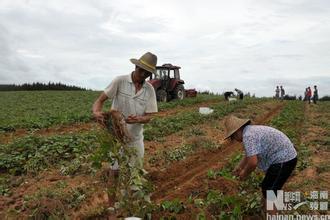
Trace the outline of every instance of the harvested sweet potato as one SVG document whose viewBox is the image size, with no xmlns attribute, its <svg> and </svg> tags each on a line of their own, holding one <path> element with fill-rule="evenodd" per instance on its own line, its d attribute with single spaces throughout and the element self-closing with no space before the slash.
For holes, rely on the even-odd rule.
<svg viewBox="0 0 330 220">
<path fill-rule="evenodd" d="M 131 141 L 131 137 L 128 132 L 124 116 L 120 111 L 114 110 L 110 110 L 109 112 L 105 113 L 105 124 L 107 129 L 122 143 L 127 143 Z"/>
</svg>

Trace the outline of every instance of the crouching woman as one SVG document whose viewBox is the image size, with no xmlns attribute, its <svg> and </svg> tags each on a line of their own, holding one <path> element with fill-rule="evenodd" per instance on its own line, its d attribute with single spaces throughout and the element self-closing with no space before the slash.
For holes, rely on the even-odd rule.
<svg viewBox="0 0 330 220">
<path fill-rule="evenodd" d="M 284 133 L 272 127 L 259 125 L 250 125 L 251 121 L 248 119 L 241 119 L 234 116 L 228 116 L 225 120 L 226 135 L 225 139 L 229 138 L 243 144 L 245 155 L 237 167 L 235 168 L 234 173 L 241 180 L 245 180 L 257 167 L 265 172 L 265 176 L 261 184 L 262 193 L 265 200 L 267 190 L 273 190 L 276 196 L 277 190 L 280 190 L 294 170 L 297 162 L 297 153 L 292 142 L 290 140 Z"/>
</svg>

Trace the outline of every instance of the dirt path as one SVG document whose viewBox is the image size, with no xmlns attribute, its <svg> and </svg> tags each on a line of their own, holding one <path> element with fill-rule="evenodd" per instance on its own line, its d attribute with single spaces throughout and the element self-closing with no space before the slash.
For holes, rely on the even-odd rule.
<svg viewBox="0 0 330 220">
<path fill-rule="evenodd" d="M 222 147 L 213 151 L 202 151 L 195 154 L 183 161 L 179 161 L 171 165 L 170 167 L 163 171 L 156 171 L 150 174 L 153 182 L 156 186 L 156 190 L 152 197 L 154 201 L 158 202 L 162 200 L 166 200 L 176 198 L 186 199 L 192 191 L 197 189 L 201 189 L 203 184 L 202 179 L 204 179 L 208 169 L 220 168 L 224 166 L 227 161 L 224 160 L 239 149 L 239 145 L 234 143 L 225 143 Z M 266 113 L 255 120 L 256 124 L 264 124 L 280 112 L 284 104 L 277 104 Z"/>
</svg>

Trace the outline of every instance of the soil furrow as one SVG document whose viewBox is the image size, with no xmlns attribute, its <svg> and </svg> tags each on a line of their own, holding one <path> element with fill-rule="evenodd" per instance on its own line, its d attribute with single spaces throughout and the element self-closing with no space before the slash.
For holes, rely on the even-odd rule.
<svg viewBox="0 0 330 220">
<path fill-rule="evenodd" d="M 151 174 L 151 178 L 153 182 L 157 185 L 157 190 L 153 195 L 153 199 L 157 202 L 164 199 L 186 196 L 185 188 L 188 184 L 190 190 L 192 185 L 197 186 L 194 188 L 199 188 L 201 182 L 198 177 L 205 175 L 208 169 L 215 168 L 219 168 L 225 165 L 226 161 L 224 160 L 231 154 L 237 151 L 239 147 L 239 145 L 235 143 L 227 143 L 222 148 L 212 151 L 203 151 L 196 154 L 183 161 L 176 162 L 170 167 L 163 171 L 156 171 Z M 281 111 L 283 104 L 278 104 L 264 115 L 256 118 L 255 123 L 258 124 L 265 124 L 273 117 Z"/>
</svg>

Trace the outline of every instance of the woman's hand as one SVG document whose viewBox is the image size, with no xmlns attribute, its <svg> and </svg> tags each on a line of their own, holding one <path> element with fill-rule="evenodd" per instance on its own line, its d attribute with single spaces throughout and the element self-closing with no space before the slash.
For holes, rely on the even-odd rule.
<svg viewBox="0 0 330 220">
<path fill-rule="evenodd" d="M 243 169 L 239 166 L 235 167 L 235 168 L 232 173 L 234 176 L 239 177 L 239 175 L 242 170 Z"/>
</svg>

